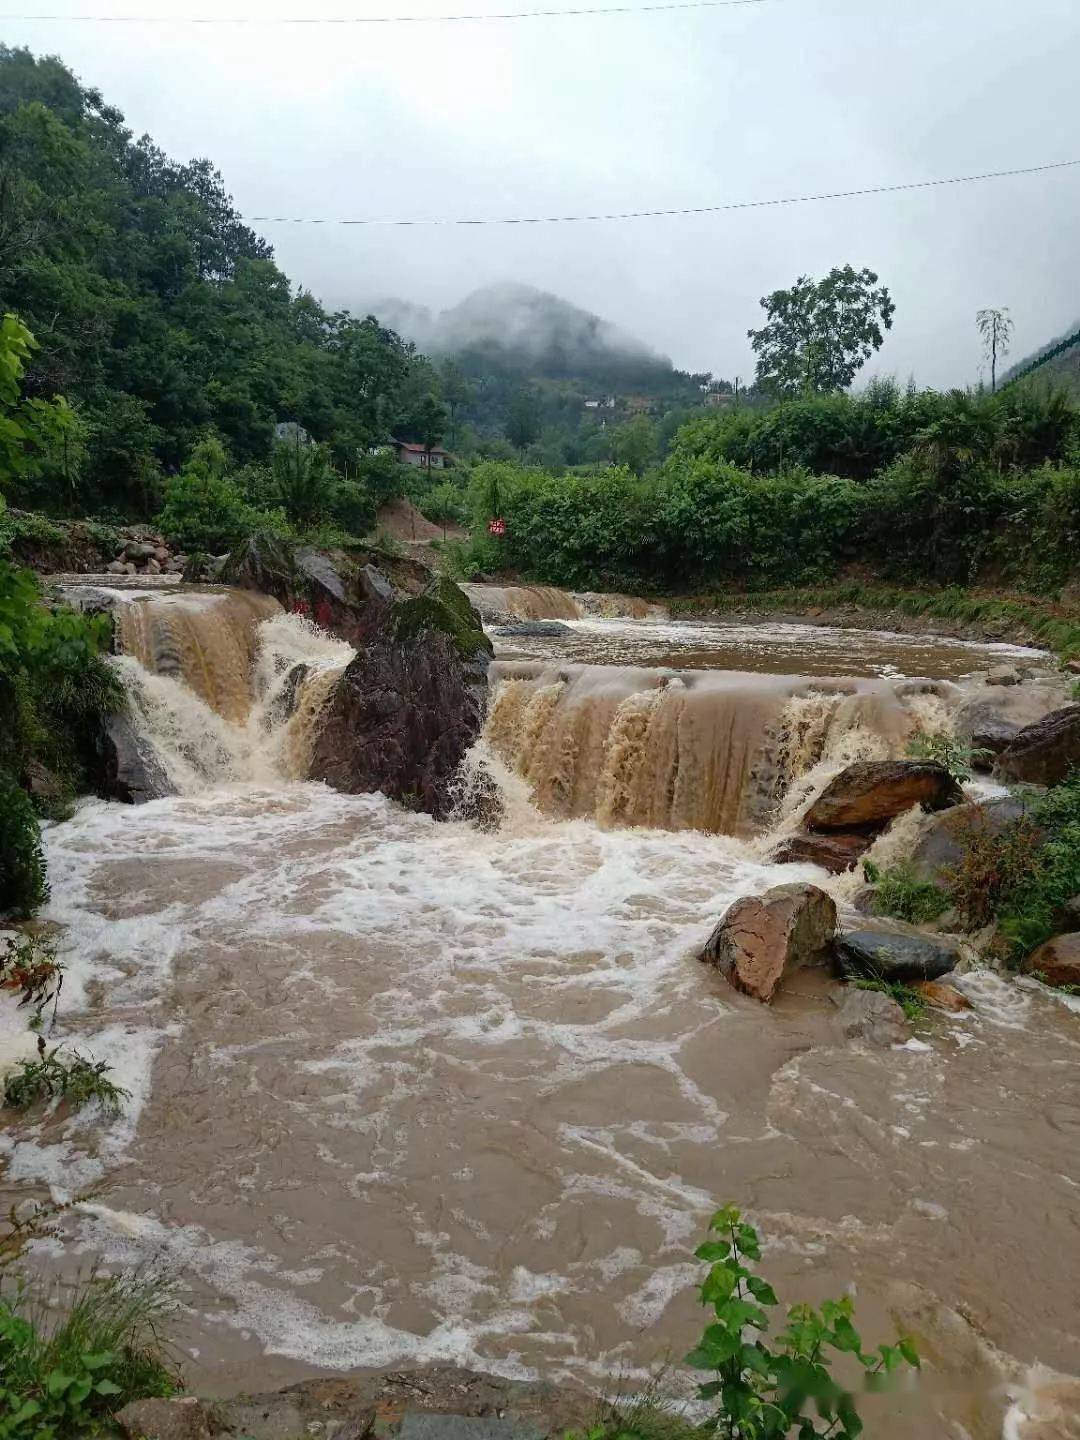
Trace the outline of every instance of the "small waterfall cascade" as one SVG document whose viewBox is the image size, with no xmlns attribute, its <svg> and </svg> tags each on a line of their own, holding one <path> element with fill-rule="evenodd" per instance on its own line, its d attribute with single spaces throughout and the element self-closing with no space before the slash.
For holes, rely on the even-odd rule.
<svg viewBox="0 0 1080 1440">
<path fill-rule="evenodd" d="M 485 622 L 498 623 L 507 619 L 553 619 L 572 620 L 581 618 L 585 612 L 572 595 L 565 591 L 550 586 L 502 586 L 474 583 L 468 583 L 461 586 Z"/>
<path fill-rule="evenodd" d="M 534 585 L 501 586 L 483 583 L 465 583 L 462 587 L 485 622 L 497 624 L 508 619 L 531 620 L 555 619 L 564 621 L 587 618 L 654 620 L 666 618 L 668 613 L 665 607 L 630 594 L 598 592 L 570 592 L 550 586 Z"/>
<path fill-rule="evenodd" d="M 214 785 L 246 781 L 263 783 L 306 778 L 314 734 L 324 704 L 354 651 L 298 615 L 287 614 L 270 596 L 226 589 L 127 597 L 115 610 L 119 653 L 114 660 L 129 696 L 129 713 L 139 744 L 157 761 L 176 793 L 192 794 Z"/>
<path fill-rule="evenodd" d="M 539 809 L 556 818 L 591 817 L 607 828 L 634 826 L 752 836 L 778 819 L 792 822 L 832 771 L 853 760 L 901 756 L 915 731 L 947 731 L 960 688 L 947 682 L 843 678 L 832 681 L 762 674 L 509 663 L 493 666 L 494 694 L 486 731 L 487 742 L 507 767 L 525 780 Z"/>
</svg>

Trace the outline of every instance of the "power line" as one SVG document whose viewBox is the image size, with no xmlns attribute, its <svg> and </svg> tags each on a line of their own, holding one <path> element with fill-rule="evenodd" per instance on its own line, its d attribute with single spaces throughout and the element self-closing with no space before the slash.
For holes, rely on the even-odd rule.
<svg viewBox="0 0 1080 1440">
<path fill-rule="evenodd" d="M 755 6 L 782 2 L 782 0 L 662 0 L 662 3 L 504 12 L 422 15 L 340 16 L 276 16 L 270 15 L 236 16 L 110 15 L 90 14 L 0 15 L 0 22 L 19 23 L 73 23 L 163 25 L 338 25 L 345 26 L 476 22 L 701 10 Z"/>
<path fill-rule="evenodd" d="M 1035 166 L 961 176 L 829 192 L 701 206 L 603 213 L 517 217 L 385 219 L 377 218 L 331 218 L 255 215 L 241 217 L 250 223 L 273 224 L 412 227 L 431 226 L 458 226 L 529 225 L 598 222 L 709 214 L 760 208 L 776 207 L 918 190 L 1050 172 L 1080 166 L 1080 158 Z"/>
</svg>

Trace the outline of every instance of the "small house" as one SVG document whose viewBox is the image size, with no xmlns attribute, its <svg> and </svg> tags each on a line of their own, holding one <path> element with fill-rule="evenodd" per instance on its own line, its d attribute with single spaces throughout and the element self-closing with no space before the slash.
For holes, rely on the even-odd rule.
<svg viewBox="0 0 1080 1440">
<path fill-rule="evenodd" d="M 399 462 L 420 468 L 442 469 L 447 467 L 449 460 L 449 452 L 437 445 L 429 450 L 422 444 L 394 439 L 391 443 Z"/>
</svg>

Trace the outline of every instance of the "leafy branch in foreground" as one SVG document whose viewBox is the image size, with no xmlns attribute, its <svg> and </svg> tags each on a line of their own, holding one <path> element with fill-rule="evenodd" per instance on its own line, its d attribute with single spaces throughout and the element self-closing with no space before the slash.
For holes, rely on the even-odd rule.
<svg viewBox="0 0 1080 1440">
<path fill-rule="evenodd" d="M 14 1108 L 25 1109 L 38 1102 L 56 1099 L 65 1100 L 73 1110 L 79 1109 L 92 1100 L 97 1100 L 107 1115 L 118 1114 L 124 1100 L 130 1099 L 130 1092 L 118 1086 L 107 1077 L 112 1067 L 106 1062 L 93 1060 L 72 1051 L 72 1059 L 58 1058 L 59 1046 L 47 1051 L 43 1038 L 38 1037 L 38 1060 L 24 1060 L 4 1080 L 4 1103 Z"/>
<path fill-rule="evenodd" d="M 786 1327 L 769 1343 L 770 1323 L 764 1309 L 779 1304 L 773 1288 L 744 1263 L 761 1259 L 758 1234 L 733 1205 L 717 1211 L 708 1228 L 720 1238 L 708 1240 L 694 1253 L 710 1267 L 700 1292 L 702 1304 L 713 1309 L 717 1319 L 706 1327 L 697 1347 L 685 1359 L 694 1369 L 715 1372 L 716 1378 L 699 1386 L 699 1398 L 720 1402 L 709 1426 L 724 1440 L 776 1440 L 793 1435 L 799 1440 L 853 1440 L 864 1430 L 853 1395 L 832 1376 L 830 1351 L 849 1356 L 863 1370 L 866 1390 L 884 1389 L 890 1374 L 904 1365 L 919 1367 L 919 1356 L 910 1337 L 867 1353 L 852 1322 L 853 1304 L 850 1298 L 824 1302 L 820 1311 L 809 1305 L 797 1305 L 788 1310 Z M 745 1336 L 755 1329 L 759 1333 L 752 1341 Z"/>
</svg>

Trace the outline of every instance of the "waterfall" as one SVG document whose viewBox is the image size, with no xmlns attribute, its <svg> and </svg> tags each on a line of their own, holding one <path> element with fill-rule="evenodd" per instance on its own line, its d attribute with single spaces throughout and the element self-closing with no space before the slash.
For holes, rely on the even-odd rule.
<svg viewBox="0 0 1080 1440">
<path fill-rule="evenodd" d="M 524 619 L 580 619 L 584 612 L 572 595 L 555 587 L 541 586 L 502 586 L 469 583 L 461 586 L 485 621 L 497 622 L 511 618 Z"/>
<path fill-rule="evenodd" d="M 115 610 L 119 654 L 114 659 L 129 698 L 129 714 L 139 744 L 155 757 L 176 793 L 193 794 L 212 786 L 245 781 L 265 784 L 306 777 L 314 733 L 325 701 L 354 651 L 300 616 L 285 613 L 274 599 L 244 591 L 226 590 L 126 597 Z"/>
<path fill-rule="evenodd" d="M 949 729 L 949 706 L 960 692 L 943 682 L 913 690 L 909 681 L 885 679 L 810 680 L 796 676 L 700 671 L 675 672 L 624 667 L 497 663 L 491 672 L 496 688 L 485 735 L 493 751 L 529 784 L 535 804 L 554 818 L 591 817 L 606 827 L 638 826 L 750 836 L 779 817 L 797 814 L 830 774 L 850 760 L 902 755 L 916 729 Z"/>
</svg>

